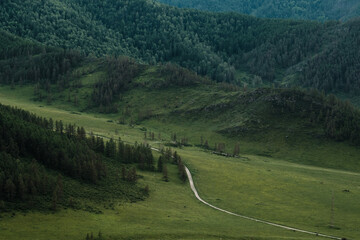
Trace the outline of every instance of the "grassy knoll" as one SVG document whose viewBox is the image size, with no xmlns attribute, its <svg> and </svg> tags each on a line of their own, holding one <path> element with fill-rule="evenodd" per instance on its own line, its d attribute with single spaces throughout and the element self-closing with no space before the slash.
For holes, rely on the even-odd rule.
<svg viewBox="0 0 360 240">
<path fill-rule="evenodd" d="M 316 164 L 316 159 L 331 159 L 334 163 L 339 164 L 344 161 L 334 161 L 342 155 L 351 156 L 348 167 L 358 171 L 357 156 L 357 149 L 343 143 L 331 142 L 302 137 L 293 145 L 284 143 L 284 137 L 280 142 L 269 138 L 265 140 L 253 138 L 236 139 L 222 135 L 217 131 L 221 118 L 208 123 L 190 118 L 172 116 L 169 108 L 168 113 L 163 112 L 157 117 L 152 118 L 132 127 L 108 121 L 118 119 L 121 114 L 80 113 L 76 107 L 66 102 L 55 102 L 51 105 L 30 101 L 32 94 L 32 87 L 17 88 L 11 91 L 9 87 L 0 87 L 0 100 L 2 104 L 14 105 L 36 113 L 41 116 L 51 117 L 83 126 L 90 131 L 109 137 L 120 137 L 128 142 L 143 141 L 143 131 L 139 130 L 144 126 L 149 130 L 162 133 L 162 138 L 169 140 L 171 133 L 176 132 L 179 136 L 186 136 L 192 144 L 199 144 L 201 134 L 210 141 L 226 142 L 230 151 L 234 142 L 240 141 L 242 154 L 248 158 L 227 158 L 216 156 L 195 147 L 181 149 L 177 149 L 193 173 L 195 183 L 201 196 L 212 204 L 231 211 L 292 226 L 353 239 L 360 238 L 358 229 L 360 210 L 356 200 L 360 198 L 359 173 L 311 166 Z M 140 181 L 140 185 L 150 185 L 150 197 L 144 201 L 129 203 L 113 199 L 98 205 L 104 214 L 97 214 L 83 211 L 63 210 L 53 214 L 46 214 L 37 212 L 17 213 L 13 218 L 8 214 L 1 214 L 0 226 L 1 234 L 0 239 L 24 239 L 36 236 L 36 239 L 47 239 L 51 236 L 56 239 L 83 239 L 88 232 L 96 233 L 100 230 L 111 239 L 313 239 L 317 238 L 251 222 L 210 209 L 196 200 L 187 184 L 182 184 L 178 179 L 175 166 L 169 166 L 170 183 L 163 182 L 159 173 L 140 172 L 143 177 Z M 155 108 L 159 103 L 158 94 L 146 90 L 129 92 L 124 98 L 135 109 L 143 100 Z M 189 99 L 183 98 L 177 101 L 184 101 L 178 108 L 197 95 L 206 103 L 210 98 L 204 98 L 207 86 L 201 88 L 166 91 L 169 104 L 174 104 L 170 100 L 182 95 L 186 96 L 190 92 Z M 337 229 L 329 228 L 330 221 L 332 192 L 334 192 L 334 224 Z M 282 149 L 277 153 L 271 152 L 272 157 L 260 157 L 268 149 L 273 149 L 274 145 Z M 224 97 L 233 93 L 224 92 L 216 101 L 224 101 Z M 281 160 L 288 153 L 287 159 L 301 164 L 296 164 Z M 308 140 L 308 143 L 301 144 L 300 140 Z M 157 139 L 150 144 L 157 146 Z M 159 107 L 157 111 L 167 111 Z M 166 119 L 162 114 L 171 117 Z M 316 143 L 318 147 L 310 147 Z M 300 127 L 294 123 L 294 128 Z M 189 107 L 195 104 L 188 103 Z"/>
</svg>

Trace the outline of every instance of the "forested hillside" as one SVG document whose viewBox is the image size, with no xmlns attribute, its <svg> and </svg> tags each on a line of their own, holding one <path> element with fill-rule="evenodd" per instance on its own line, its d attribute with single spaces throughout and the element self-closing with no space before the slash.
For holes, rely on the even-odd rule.
<svg viewBox="0 0 360 240">
<path fill-rule="evenodd" d="M 191 10 L 185 10 L 167 7 L 155 2 L 144 0 L 122 1 L 86 1 L 78 0 L 56 1 L 13 1 L 5 0 L 0 3 L 0 26 L 4 29 L 20 36 L 33 39 L 52 46 L 59 46 L 68 49 L 76 49 L 83 53 L 100 55 L 107 54 L 123 54 L 148 63 L 173 62 L 219 81 L 232 82 L 240 85 L 247 84 L 242 73 L 262 84 L 315 87 L 330 92 L 342 91 L 343 92 L 358 91 L 359 59 L 359 19 L 345 23 L 333 22 L 321 23 L 305 21 L 281 20 L 265 20 L 233 13 L 224 14 L 208 13 Z M 340 58 L 347 63 L 338 68 L 333 68 L 333 62 Z M 329 65 L 328 58 L 333 59 Z"/>
<path fill-rule="evenodd" d="M 87 57 L 75 51 L 67 51 L 60 48 L 48 47 L 36 42 L 17 37 L 2 30 L 2 44 L 0 48 L 0 68 L 7 70 L 2 72 L 0 83 L 9 84 L 14 88 L 27 84 L 34 86 L 34 99 L 40 101 L 46 100 L 48 104 L 58 100 L 72 103 L 83 111 L 95 111 L 103 113 L 122 113 L 121 121 L 140 122 L 154 116 L 154 112 L 150 107 L 146 110 L 141 106 L 130 109 L 131 103 L 123 102 L 126 95 L 133 90 L 144 88 L 155 89 L 167 89 L 173 87 L 183 87 L 212 86 L 216 89 L 237 92 L 241 88 L 226 83 L 218 84 L 191 71 L 173 64 L 153 66 L 139 63 L 126 56 L 95 58 Z M 348 21 L 340 33 L 333 37 L 332 46 L 321 54 L 316 55 L 309 61 L 293 67 L 298 71 L 305 70 L 299 78 L 303 86 L 316 88 L 327 91 L 335 89 L 355 93 L 360 90 L 358 65 L 351 65 L 352 60 L 359 60 L 360 45 L 350 48 L 354 42 L 360 42 L 354 32 L 360 32 L 359 26 L 356 21 Z M 310 121 L 319 123 L 325 131 L 325 135 L 336 140 L 348 140 L 358 143 L 357 132 L 359 128 L 357 124 L 358 112 L 348 104 L 338 100 L 334 96 L 328 99 L 322 94 L 308 95 L 302 92 L 292 91 L 285 92 L 286 97 L 281 96 L 282 92 L 274 96 L 276 107 L 289 108 L 290 113 L 294 113 L 295 103 L 302 102 L 297 112 L 303 112 L 299 117 L 310 116 Z M 104 147 L 98 146 L 100 143 L 93 139 L 88 142 L 89 148 L 105 154 Z M 85 86 L 81 79 L 97 72 L 101 73 L 98 78 Z M 46 128 L 54 129 L 56 124 L 56 131 L 61 133 L 65 127 L 54 123 L 49 124 L 46 120 L 42 125 Z M 81 165 L 72 162 L 72 171 L 67 173 L 72 176 L 77 176 L 76 168 L 85 169 Z M 103 174 L 99 172 L 91 176 L 86 174 L 82 177 L 94 182 Z M 69 126 L 65 131 L 69 137 L 77 135 L 75 127 Z M 267 60 L 253 59 L 253 66 Z M 306 104 L 302 104 L 303 98 L 310 98 L 314 100 Z M 317 62 L 322 62 L 325 67 L 321 68 L 316 67 Z M 254 92 L 269 95 L 269 90 Z M 178 104 L 174 104 L 174 112 L 179 112 Z M 42 159 L 51 159 L 54 157 L 38 156 Z M 252 93 L 246 95 L 246 99 L 254 97 Z M 236 106 L 236 100 L 231 100 L 231 106 Z M 216 105 L 213 101 L 209 101 L 209 107 Z M 54 154 L 54 150 L 45 152 Z M 86 136 L 81 135 L 86 141 Z M 326 81 L 322 81 L 323 76 Z M 72 152 L 68 150 L 63 152 Z"/>
<path fill-rule="evenodd" d="M 130 164 L 137 163 L 144 170 L 154 170 L 152 153 L 149 147 L 144 145 L 131 146 L 120 141 L 116 143 L 112 139 L 106 143 L 102 138 L 93 136 L 88 137 L 84 128 L 40 117 L 20 109 L 0 105 L 0 209 L 5 209 L 3 200 L 9 203 L 8 207 L 33 208 L 35 204 L 31 203 L 34 198 L 38 199 L 37 207 L 48 208 L 52 202 L 51 209 L 56 210 L 56 203 L 68 206 L 75 207 L 77 199 L 87 198 L 92 200 L 99 201 L 106 197 L 110 197 L 136 200 L 143 197 L 144 192 L 135 185 L 127 185 L 126 182 L 136 183 L 137 177 L 135 166 L 128 170 L 123 164 Z M 123 168 L 122 181 L 118 179 L 121 163 Z M 87 185 L 86 189 L 76 187 L 80 182 Z M 67 182 L 63 184 L 62 176 L 66 176 Z M 95 196 L 86 196 L 90 192 L 94 192 Z M 70 189 L 65 186 L 69 184 L 74 188 Z M 118 166 L 113 170 L 114 164 Z M 72 199 L 69 204 L 69 198 Z M 115 162 L 111 163 L 110 159 Z"/>
<path fill-rule="evenodd" d="M 53 47 L 48 47 L 38 43 L 29 40 L 25 40 L 15 36 L 5 31 L 0 30 L 0 82 L 4 84 L 17 84 L 38 83 L 45 88 L 52 84 L 57 83 L 59 80 L 66 81 L 65 75 L 80 63 L 84 58 L 80 53 L 70 50 L 65 50 Z"/>
<path fill-rule="evenodd" d="M 356 0 L 349 0 L 345 1 L 341 0 L 322 0 L 318 1 L 306 0 L 260 0 L 159 0 L 160 2 L 179 7 L 186 8 L 193 8 L 210 11 L 219 12 L 228 12 L 233 11 L 245 14 L 247 14 L 259 17 L 272 18 L 282 18 L 305 19 L 319 20 L 320 21 L 333 19 L 334 20 L 345 20 L 360 15 L 360 3 Z"/>
</svg>

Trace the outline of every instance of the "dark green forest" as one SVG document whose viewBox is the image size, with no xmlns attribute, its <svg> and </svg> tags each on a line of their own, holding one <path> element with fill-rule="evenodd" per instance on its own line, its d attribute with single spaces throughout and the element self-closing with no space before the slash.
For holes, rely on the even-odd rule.
<svg viewBox="0 0 360 240">
<path fill-rule="evenodd" d="M 297 89 L 280 89 L 276 91 L 269 89 L 259 89 L 250 94 L 255 98 L 260 99 L 265 102 L 270 104 L 274 110 L 273 114 L 284 115 L 294 115 L 300 118 L 306 119 L 309 124 L 312 125 L 318 124 L 322 127 L 324 135 L 328 138 L 338 141 L 347 141 L 356 145 L 360 145 L 360 111 L 347 101 L 343 101 L 337 98 L 333 95 L 326 96 L 322 93 L 315 90 L 309 91 L 305 91 Z"/>
<path fill-rule="evenodd" d="M 61 174 L 78 181 L 90 184 L 99 184 L 108 177 L 107 161 L 111 160 L 121 164 L 137 164 L 143 170 L 155 171 L 152 152 L 149 146 L 136 144 L 134 146 L 110 139 L 110 141 L 104 142 L 103 138 L 92 135 L 88 136 L 84 128 L 64 124 L 60 121 L 42 118 L 20 109 L 0 105 L 0 199 L 5 201 L 28 200 L 35 196 L 49 196 L 56 195 L 56 201 L 63 193 L 64 189 L 61 179 Z M 133 166 L 130 171 L 123 165 L 124 175 L 123 179 L 129 182 L 136 182 L 137 178 L 136 170 Z M 60 174 L 57 180 L 52 171 Z M 122 195 L 124 190 L 119 189 Z"/>
<path fill-rule="evenodd" d="M 53 100 L 53 94 L 62 92 L 67 89 L 80 89 L 82 85 L 78 78 L 83 74 L 77 68 L 87 64 L 94 64 L 100 69 L 106 72 L 105 77 L 97 82 L 92 88 L 92 94 L 86 99 L 88 102 L 87 109 L 95 109 L 100 112 L 107 113 L 114 113 L 118 111 L 117 101 L 125 91 L 135 88 L 138 85 L 133 80 L 146 70 L 150 66 L 136 62 L 135 60 L 125 56 L 115 57 L 103 57 L 97 58 L 87 57 L 77 51 L 45 46 L 45 45 L 17 37 L 5 31 L 1 31 L 2 46 L 0 46 L 0 84 L 11 85 L 14 89 L 17 85 L 22 86 L 28 84 L 34 85 L 34 100 L 40 101 L 45 100 L 50 104 Z M 162 88 L 172 86 L 190 86 L 199 83 L 213 83 L 208 79 L 202 78 L 192 71 L 182 68 L 177 65 L 168 63 L 158 68 L 156 76 L 165 80 L 160 82 L 153 82 L 151 87 L 158 88 Z"/>
<path fill-rule="evenodd" d="M 359 29 L 359 19 L 343 23 L 334 21 L 322 23 L 307 21 L 261 19 L 233 13 L 211 13 L 168 7 L 155 2 L 143 0 L 122 1 L 85 1 L 79 0 L 55 1 L 13 1 L 5 0 L 0 3 L 0 25 L 3 29 L 20 36 L 33 39 L 51 46 L 78 50 L 79 54 L 102 56 L 106 54 L 130 56 L 138 61 L 153 64 L 171 62 L 192 70 L 201 75 L 205 75 L 219 82 L 227 82 L 242 85 L 246 83 L 238 74 L 244 72 L 261 83 L 279 86 L 299 86 L 318 89 L 328 92 L 336 92 L 355 93 L 359 91 L 359 64 L 360 60 Z M 76 65 L 79 58 L 74 58 L 74 52 L 63 51 L 55 61 L 65 57 L 65 61 Z M 334 67 L 340 59 L 344 64 Z M 63 74 L 64 72 L 55 69 L 55 73 Z M 54 71 L 49 70 L 49 75 Z"/>
<path fill-rule="evenodd" d="M 34 84 L 35 99 L 40 100 L 38 96 L 45 92 L 44 96 L 51 96 L 51 91 L 61 92 L 65 89 L 73 87 L 76 81 L 72 72 L 77 67 L 85 63 L 93 63 L 107 74 L 92 86 L 92 93 L 85 99 L 87 103 L 86 110 L 94 109 L 99 112 L 106 113 L 117 113 L 119 109 L 118 102 L 126 91 L 139 87 L 162 89 L 174 86 L 179 87 L 188 87 L 202 84 L 215 86 L 216 82 L 198 75 L 194 72 L 170 63 L 163 65 L 157 66 L 154 77 L 163 80 L 149 82 L 144 86 L 134 80 L 151 66 L 142 64 L 131 58 L 123 56 L 94 58 L 85 56 L 77 51 L 67 51 L 60 48 L 48 47 L 36 42 L 17 37 L 2 30 L 2 45 L 0 49 L 1 63 L 0 68 L 10 70 L 2 73 L 1 83 L 14 85 L 19 84 Z M 28 150 L 21 148 L 26 145 L 22 142 L 13 150 L 9 150 L 12 145 L 7 146 L 8 153 L 15 152 L 24 153 L 30 151 L 31 155 L 46 166 L 59 170 L 72 177 L 77 177 L 95 183 L 107 172 L 95 152 L 125 163 L 137 163 L 143 169 L 153 170 L 151 152 L 146 146 L 127 146 L 120 142 L 118 147 L 113 140 L 105 144 L 102 138 L 92 136 L 87 139 L 85 130 L 72 125 L 66 126 L 59 122 L 54 122 L 32 116 L 29 121 L 36 123 L 52 133 L 54 131 L 69 140 L 84 140 L 85 147 L 82 153 L 73 151 L 65 144 L 61 151 L 53 150 L 60 143 L 56 141 L 51 145 L 32 147 Z M 350 141 L 358 145 L 359 117 L 359 112 L 347 102 L 340 101 L 335 96 L 327 97 L 318 91 L 307 92 L 292 90 L 275 90 L 275 96 L 268 98 L 274 100 L 273 104 L 276 108 L 293 112 L 295 108 L 301 113 L 298 117 L 308 116 L 310 122 L 322 125 L 326 136 L 339 141 Z M 331 47 L 326 50 L 327 59 L 321 55 L 317 55 L 308 62 L 297 66 L 306 70 L 298 77 L 303 86 L 328 91 L 336 89 L 346 92 L 357 93 L 360 86 L 358 81 L 350 81 L 359 79 L 359 65 L 352 66 L 349 59 L 359 59 L 356 49 L 360 47 L 360 40 L 352 31 L 360 31 L 357 21 L 350 21 L 345 25 L 349 28 L 338 34 Z M 4 142 L 14 143 L 12 136 L 20 135 L 21 140 L 23 129 L 16 132 L 10 133 Z M 223 83 L 220 86 L 228 91 L 238 91 L 237 86 Z M 139 114 L 138 121 L 146 120 L 151 114 L 145 112 Z M 87 158 L 93 155 L 93 162 L 84 165 L 82 158 Z M 267 90 L 259 90 L 254 93 L 269 94 Z M 321 68 L 315 66 L 317 62 L 322 62 L 325 67 Z M 41 153 L 35 149 L 44 148 L 49 150 Z M 55 165 L 48 159 L 57 159 Z M 32 138 L 36 139 L 41 135 L 47 135 L 42 133 Z M 351 47 L 355 41 L 359 46 Z M 246 98 L 253 97 L 251 92 Z M 16 158 L 19 154 L 11 155 Z M 301 106 L 294 105 L 301 102 Z M 32 137 L 31 133 L 25 136 Z M 310 101 L 305 104 L 303 100 Z"/>
<path fill-rule="evenodd" d="M 66 81 L 66 74 L 80 63 L 84 58 L 80 53 L 72 50 L 64 50 L 59 48 L 49 47 L 43 45 L 32 41 L 19 38 L 7 32 L 0 30 L 0 82 L 4 84 L 22 84 L 37 83 L 46 88 L 51 84 L 57 83 L 59 80 Z"/>
<path fill-rule="evenodd" d="M 159 2 L 183 8 L 195 8 L 201 10 L 217 12 L 228 12 L 232 11 L 244 14 L 252 15 L 257 17 L 270 18 L 284 18 L 317 20 L 321 21 L 328 20 L 345 20 L 360 15 L 360 3 L 356 0 L 349 0 L 345 1 L 339 0 L 322 0 L 318 1 L 306 0 L 266 0 L 268 1 L 262 0 L 158 0 Z"/>
</svg>

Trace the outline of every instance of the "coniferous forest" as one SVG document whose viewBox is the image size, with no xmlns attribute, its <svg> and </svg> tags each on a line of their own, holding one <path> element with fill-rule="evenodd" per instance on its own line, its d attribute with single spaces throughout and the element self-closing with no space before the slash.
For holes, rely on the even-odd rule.
<svg viewBox="0 0 360 240">
<path fill-rule="evenodd" d="M 274 18 L 309 19 L 322 21 L 331 19 L 336 20 L 340 19 L 345 20 L 358 15 L 360 12 L 360 5 L 358 1 L 354 0 L 345 1 L 337 0 L 324 0 L 316 1 L 304 0 L 298 1 L 294 0 L 288 1 L 278 1 L 272 0 L 268 1 L 262 0 L 244 0 L 240 1 L 234 0 L 213 0 L 209 1 L 203 0 L 159 0 L 160 2 L 179 7 L 186 8 L 195 8 L 200 10 L 204 10 L 218 12 L 236 12 L 266 18 Z"/>
<path fill-rule="evenodd" d="M 330 21 L 324 23 L 311 21 L 263 19 L 232 13 L 213 13 L 167 7 L 151 1 L 142 0 L 126 1 L 108 1 L 104 2 L 75 0 L 62 2 L 57 5 L 57 1 L 38 1 L 1 1 L 1 28 L 14 34 L 33 39 L 51 46 L 77 50 L 81 53 L 99 55 L 126 55 L 151 64 L 155 63 L 174 62 L 201 75 L 205 75 L 217 81 L 234 83 L 242 86 L 245 82 L 238 75 L 239 71 L 259 77 L 261 82 L 281 86 L 298 86 L 314 88 L 328 92 L 356 93 L 359 89 L 359 20 L 355 18 L 346 22 Z M 59 65 L 59 70 L 55 68 L 48 71 L 50 76 L 67 70 Z M 68 61 L 68 66 L 77 62 L 73 58 Z M 61 54 L 68 59 L 71 52 Z M 338 60 L 343 63 L 334 67 Z"/>
<path fill-rule="evenodd" d="M 20 109 L 0 105 L 0 154 L 1 158 L 0 165 L 0 199 L 10 201 L 18 199 L 25 200 L 32 196 L 41 195 L 64 194 L 56 191 L 64 191 L 61 181 L 61 176 L 57 181 L 53 174 L 49 174 L 48 168 L 54 170 L 61 175 L 67 176 L 78 181 L 82 181 L 95 185 L 107 177 L 107 169 L 104 159 L 110 159 L 123 164 L 138 164 L 141 170 L 154 171 L 154 160 L 149 146 L 136 144 L 132 146 L 121 141 L 116 142 L 112 139 L 106 142 L 101 138 L 91 134 L 88 136 L 84 128 L 69 124 L 40 117 Z M 126 181 L 136 182 L 136 171 L 132 171 L 127 176 Z"/>
</svg>

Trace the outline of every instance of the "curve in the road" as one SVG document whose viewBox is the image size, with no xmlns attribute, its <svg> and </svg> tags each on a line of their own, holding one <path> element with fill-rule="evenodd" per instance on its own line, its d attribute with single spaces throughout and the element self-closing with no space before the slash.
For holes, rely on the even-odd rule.
<svg viewBox="0 0 360 240">
<path fill-rule="evenodd" d="M 191 189 L 193 192 L 196 198 L 204 204 L 219 211 L 245 219 L 256 222 L 265 224 L 284 229 L 296 232 L 299 232 L 316 236 L 332 239 L 340 240 L 344 240 L 346 238 L 342 238 L 334 236 L 304 230 L 287 226 L 263 220 L 234 213 L 217 207 L 203 200 L 199 195 L 195 187 L 192 177 L 191 173 L 187 167 L 185 165 L 185 168 L 189 182 Z M 156 148 L 152 147 L 151 148 L 152 150 L 160 152 L 160 150 Z"/>
<path fill-rule="evenodd" d="M 206 205 L 219 211 L 232 215 L 246 219 L 252 221 L 265 224 L 284 229 L 303 233 L 322 237 L 332 239 L 341 240 L 344 239 L 339 237 L 308 231 L 304 230 L 287 226 L 274 223 L 254 218 L 238 214 L 222 209 L 210 204 L 202 199 L 199 195 L 195 187 L 192 177 L 191 173 L 187 167 L 185 165 L 185 169 L 187 174 L 191 189 L 195 195 L 197 199 Z"/>
</svg>

